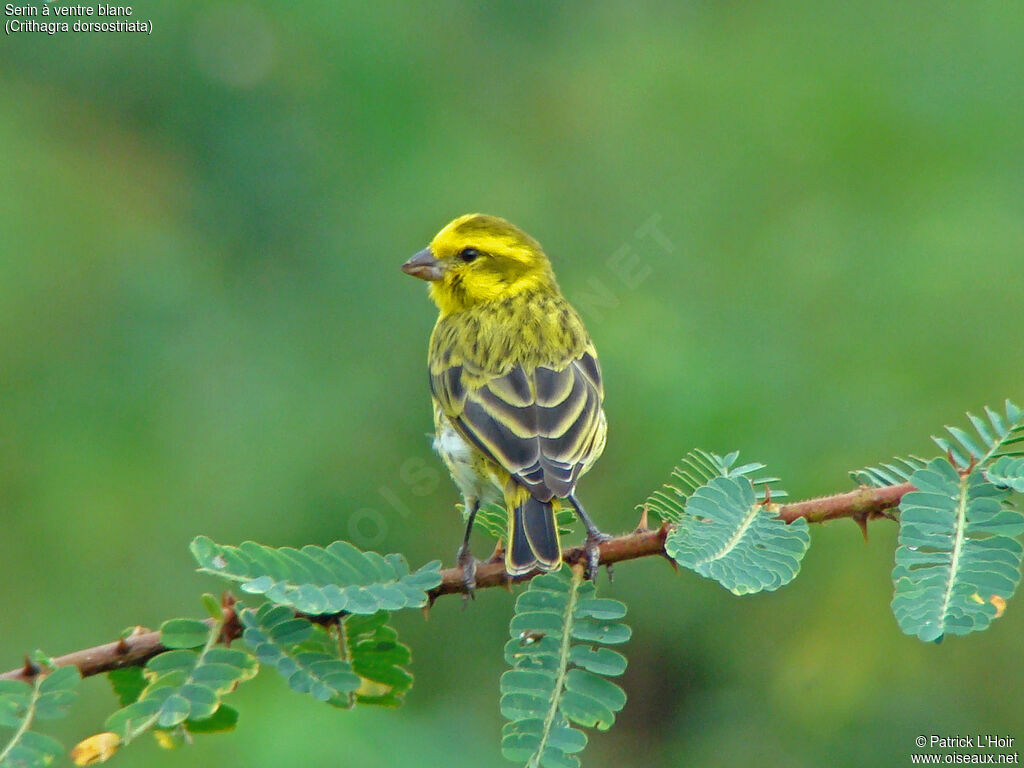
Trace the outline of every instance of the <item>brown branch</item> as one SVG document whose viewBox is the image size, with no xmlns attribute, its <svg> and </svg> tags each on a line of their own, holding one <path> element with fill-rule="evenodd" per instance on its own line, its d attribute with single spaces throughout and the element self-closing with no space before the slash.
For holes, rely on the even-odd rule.
<svg viewBox="0 0 1024 768">
<path fill-rule="evenodd" d="M 600 546 L 600 564 L 606 565 L 647 556 L 665 554 L 664 543 L 670 529 L 668 523 L 655 530 L 638 530 L 603 542 Z M 506 572 L 503 558 L 493 558 L 478 565 L 476 573 L 476 589 L 498 586 L 505 586 L 530 580 L 536 572 L 511 579 Z M 439 596 L 466 592 L 461 569 L 456 567 L 443 570 L 441 584 L 429 592 L 432 603 Z M 583 561 L 585 554 L 583 547 L 573 547 L 563 551 L 563 560 L 570 564 Z"/>
<path fill-rule="evenodd" d="M 125 667 L 141 665 L 160 652 L 166 650 L 160 642 L 160 633 L 137 627 L 132 635 L 117 641 L 70 653 L 55 659 L 57 666 L 77 666 L 83 677 L 99 674 Z M 0 674 L 0 679 L 10 679 L 30 681 L 39 668 L 27 659 L 25 665 L 17 669 Z"/>
<path fill-rule="evenodd" d="M 860 518 L 873 519 L 882 516 L 884 511 L 898 506 L 903 495 L 915 489 L 910 483 L 878 488 L 862 487 L 854 491 L 787 504 L 780 507 L 779 517 L 789 523 L 804 517 L 808 522 L 817 523 L 846 517 L 855 519 Z"/>
<path fill-rule="evenodd" d="M 779 518 L 789 523 L 802 518 L 813 524 L 841 518 L 852 518 L 865 529 L 868 520 L 886 516 L 886 511 L 897 506 L 904 494 L 915 488 L 908 483 L 882 488 L 861 488 L 850 492 L 782 505 L 778 509 Z M 165 650 L 158 631 L 144 631 L 139 627 L 135 633 L 121 640 L 64 655 L 55 660 L 59 666 L 77 666 L 84 677 L 98 674 L 124 667 L 144 664 L 150 658 Z M 603 542 L 600 546 L 600 564 L 605 565 L 653 555 L 666 556 L 665 540 L 672 527 L 666 523 L 657 529 L 647 529 L 645 513 L 638 530 Z M 506 574 L 503 561 L 494 558 L 477 566 L 476 589 L 503 586 L 529 580 L 535 573 L 512 579 Z M 431 603 L 440 596 L 465 592 L 461 569 L 456 567 L 443 570 L 441 584 L 429 592 Z M 30 680 L 39 669 L 27 661 L 25 666 L 0 674 L 0 679 Z M 228 642 L 241 636 L 241 625 L 236 620 L 226 623 L 222 636 L 223 641 Z M 569 563 L 579 562 L 585 557 L 583 547 L 572 547 L 564 552 L 563 559 Z"/>
</svg>

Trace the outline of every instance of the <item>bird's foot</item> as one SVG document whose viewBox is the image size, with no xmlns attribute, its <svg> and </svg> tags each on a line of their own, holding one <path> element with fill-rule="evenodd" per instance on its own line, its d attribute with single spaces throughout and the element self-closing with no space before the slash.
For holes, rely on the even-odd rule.
<svg viewBox="0 0 1024 768">
<path fill-rule="evenodd" d="M 584 550 L 586 558 L 586 565 L 585 578 L 592 581 L 596 581 L 600 566 L 600 544 L 613 538 L 611 535 L 601 532 L 595 528 L 588 531 L 584 546 Z M 611 573 L 609 564 L 609 574 Z"/>
<path fill-rule="evenodd" d="M 457 562 L 462 571 L 462 579 L 464 590 L 465 599 L 475 599 L 477 560 L 473 556 L 468 546 L 464 545 L 459 548 L 457 555 Z"/>
</svg>

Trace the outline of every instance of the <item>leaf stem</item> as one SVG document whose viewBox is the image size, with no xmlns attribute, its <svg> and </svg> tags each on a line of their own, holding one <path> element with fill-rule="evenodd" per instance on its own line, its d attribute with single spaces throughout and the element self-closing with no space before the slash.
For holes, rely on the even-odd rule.
<svg viewBox="0 0 1024 768">
<path fill-rule="evenodd" d="M 40 695 L 42 681 L 45 680 L 46 675 L 40 674 L 36 676 L 32 686 L 32 692 L 25 715 L 11 739 L 0 753 L 0 765 L 3 765 L 6 757 L 28 730 L 34 717 L 36 708 Z"/>
<path fill-rule="evenodd" d="M 951 556 L 949 576 L 942 604 L 942 626 L 945 627 L 954 584 L 956 583 L 960 560 L 965 540 L 968 488 L 970 473 L 959 477 L 959 495 L 957 507 L 956 529 Z"/>
<path fill-rule="evenodd" d="M 348 643 L 346 622 L 347 618 L 343 616 L 332 626 L 337 633 L 337 645 L 340 659 L 352 667 Z M 356 703 L 356 695 L 355 691 L 349 691 L 347 694 L 348 709 L 352 709 Z"/>
<path fill-rule="evenodd" d="M 577 564 L 571 567 L 572 575 L 569 596 L 563 618 L 563 626 L 556 678 L 552 693 L 551 703 L 543 724 L 538 749 L 531 759 L 529 764 L 530 768 L 538 768 L 546 747 L 547 741 L 557 715 L 563 687 L 566 679 L 571 643 L 574 613 L 578 600 L 579 589 L 583 579 L 584 568 L 582 564 Z"/>
<path fill-rule="evenodd" d="M 763 508 L 762 503 L 755 501 L 748 510 L 740 526 L 726 542 L 716 551 L 711 553 L 706 557 L 695 561 L 695 565 L 700 566 L 723 557 L 734 549 L 742 538 L 746 535 L 751 526 L 761 513 Z"/>
</svg>

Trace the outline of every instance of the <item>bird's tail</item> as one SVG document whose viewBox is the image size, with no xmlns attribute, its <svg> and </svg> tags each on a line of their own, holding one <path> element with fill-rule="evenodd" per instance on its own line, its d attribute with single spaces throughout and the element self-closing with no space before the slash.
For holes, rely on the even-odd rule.
<svg viewBox="0 0 1024 768">
<path fill-rule="evenodd" d="M 506 550 L 506 571 L 513 576 L 525 574 L 536 569 L 547 572 L 560 568 L 562 554 L 553 504 L 557 504 L 559 500 L 544 502 L 533 497 L 526 489 L 519 487 L 508 501 L 511 512 L 509 516 L 508 543 Z"/>
</svg>

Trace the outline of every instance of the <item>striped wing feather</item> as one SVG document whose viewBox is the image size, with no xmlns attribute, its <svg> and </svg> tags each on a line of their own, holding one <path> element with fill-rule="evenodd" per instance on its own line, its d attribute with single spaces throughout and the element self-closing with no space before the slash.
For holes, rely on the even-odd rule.
<svg viewBox="0 0 1024 768">
<path fill-rule="evenodd" d="M 603 448 L 604 418 L 601 407 L 603 394 L 599 365 L 591 349 L 561 370 L 540 366 L 530 371 L 520 366 L 475 388 L 465 388 L 461 366 L 453 366 L 431 377 L 432 390 L 442 409 L 463 436 L 523 484 L 537 500 L 547 501 L 554 497 L 564 497 L 571 493 L 580 474 L 596 457 L 595 452 Z"/>
</svg>

